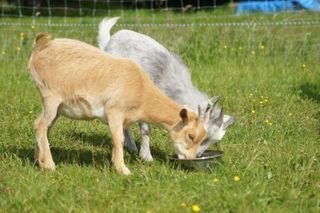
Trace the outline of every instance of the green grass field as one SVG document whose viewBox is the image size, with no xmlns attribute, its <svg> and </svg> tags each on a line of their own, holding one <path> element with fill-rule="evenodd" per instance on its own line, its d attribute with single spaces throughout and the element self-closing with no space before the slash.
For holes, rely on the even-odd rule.
<svg viewBox="0 0 320 213">
<path fill-rule="evenodd" d="M 49 22 L 45 19 L 40 19 L 32 26 L 32 18 L 2 18 L 0 22 L 13 23 L 26 23 L 22 26 L 16 25 L 1 26 L 0 73 L 0 212 L 192 212 L 192 205 L 197 205 L 201 212 L 320 212 L 320 29 L 319 25 L 294 25 L 237 27 L 233 26 L 207 27 L 131 27 L 131 29 L 151 36 L 173 51 L 181 55 L 191 69 L 194 84 L 201 90 L 211 95 L 218 95 L 222 97 L 221 103 L 226 113 L 237 116 L 237 123 L 228 130 L 225 137 L 218 146 L 224 153 L 221 164 L 211 172 L 194 172 L 176 168 L 170 163 L 169 158 L 173 151 L 167 132 L 161 128 L 154 127 L 152 133 L 152 151 L 154 158 L 154 163 L 144 163 L 136 155 L 125 154 L 125 160 L 133 174 L 129 177 L 120 176 L 111 167 L 111 138 L 108 127 L 97 121 L 76 121 L 60 118 L 52 129 L 49 139 L 51 143 L 52 153 L 58 169 L 54 172 L 40 171 L 33 166 L 33 159 L 35 136 L 33 129 L 33 122 L 41 110 L 40 98 L 27 70 L 27 65 L 34 36 L 37 32 L 48 31 L 56 37 L 65 37 L 77 39 L 96 45 L 97 27 L 43 26 L 38 24 Z M 274 21 L 319 20 L 319 14 L 300 13 L 262 16 L 258 15 L 246 16 L 238 18 L 225 16 L 213 18 L 205 12 L 192 14 L 158 13 L 154 15 L 133 13 L 125 16 L 119 23 L 150 22 L 163 23 L 167 21 L 174 23 L 201 22 L 225 22 L 244 21 L 252 23 Z M 67 22 L 78 23 L 98 23 L 100 18 L 69 18 Z M 138 143 L 140 138 L 135 124 L 132 130 Z M 52 23 L 64 23 L 64 18 L 51 18 Z M 122 28 L 120 25 L 114 27 L 113 32 Z M 234 180 L 234 176 L 240 176 L 239 182 Z"/>
</svg>

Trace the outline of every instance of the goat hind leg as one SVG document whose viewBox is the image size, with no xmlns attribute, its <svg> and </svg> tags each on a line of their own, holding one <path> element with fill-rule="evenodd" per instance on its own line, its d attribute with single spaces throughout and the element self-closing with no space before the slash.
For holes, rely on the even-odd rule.
<svg viewBox="0 0 320 213">
<path fill-rule="evenodd" d="M 150 126 L 146 123 L 139 123 L 141 137 L 142 137 L 141 145 L 139 154 L 140 158 L 146 161 L 153 161 L 153 158 L 151 154 L 150 145 L 150 138 L 151 130 Z"/>
<path fill-rule="evenodd" d="M 138 153 L 138 150 L 135 142 L 131 133 L 129 129 L 124 129 L 123 131 L 125 138 L 124 143 L 125 147 L 127 147 L 129 152 L 132 153 Z"/>
<path fill-rule="evenodd" d="M 34 126 L 36 134 L 36 138 L 37 142 L 35 146 L 35 160 L 39 167 L 45 169 L 51 170 L 55 170 L 55 164 L 52 158 L 52 156 L 48 140 L 48 133 L 55 120 L 57 116 L 57 110 L 60 104 L 60 102 L 53 99 L 51 100 L 46 98 L 43 102 L 43 107 L 44 107 L 43 111 L 36 120 L 34 124 Z"/>
</svg>

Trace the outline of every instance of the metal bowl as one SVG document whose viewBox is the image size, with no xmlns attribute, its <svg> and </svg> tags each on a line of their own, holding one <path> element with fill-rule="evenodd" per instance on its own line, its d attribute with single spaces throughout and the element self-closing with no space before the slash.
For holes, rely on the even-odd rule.
<svg viewBox="0 0 320 213">
<path fill-rule="evenodd" d="M 174 164 L 182 167 L 188 169 L 199 171 L 210 171 L 217 165 L 220 158 L 222 157 L 223 153 L 222 151 L 218 150 L 206 150 L 201 156 L 194 159 L 179 159 L 176 154 L 170 159 Z"/>
</svg>

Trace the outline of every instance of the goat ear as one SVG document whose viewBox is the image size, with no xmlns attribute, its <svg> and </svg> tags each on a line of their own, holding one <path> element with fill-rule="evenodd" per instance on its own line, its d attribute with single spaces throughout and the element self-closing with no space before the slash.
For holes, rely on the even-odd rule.
<svg viewBox="0 0 320 213">
<path fill-rule="evenodd" d="M 180 112 L 180 116 L 183 122 L 183 123 L 187 123 L 188 121 L 188 113 L 187 109 L 183 108 Z"/>
<path fill-rule="evenodd" d="M 236 122 L 236 118 L 233 116 L 228 116 L 228 118 L 227 118 L 225 122 L 225 117 L 227 117 L 227 116 L 224 116 L 224 117 L 223 121 L 224 119 L 223 128 L 225 129 Z"/>
</svg>

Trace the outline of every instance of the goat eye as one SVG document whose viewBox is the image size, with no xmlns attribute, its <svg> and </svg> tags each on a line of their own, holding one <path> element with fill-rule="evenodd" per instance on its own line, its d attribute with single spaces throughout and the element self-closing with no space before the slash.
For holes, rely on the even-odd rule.
<svg viewBox="0 0 320 213">
<path fill-rule="evenodd" d="M 192 134 L 188 134 L 189 139 L 192 141 L 194 140 L 194 136 Z"/>
</svg>

